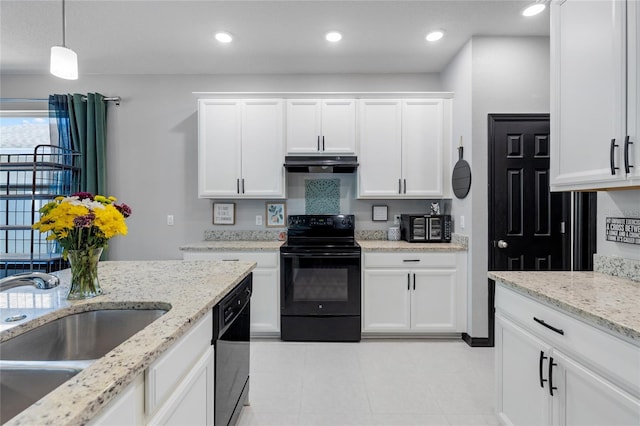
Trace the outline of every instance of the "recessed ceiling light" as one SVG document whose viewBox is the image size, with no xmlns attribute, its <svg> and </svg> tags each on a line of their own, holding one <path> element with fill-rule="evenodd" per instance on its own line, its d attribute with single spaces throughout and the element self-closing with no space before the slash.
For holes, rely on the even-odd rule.
<svg viewBox="0 0 640 426">
<path fill-rule="evenodd" d="M 330 42 L 337 42 L 341 40 L 342 38 L 342 34 L 336 31 L 334 31 L 327 33 L 325 36 L 326 40 Z"/>
<path fill-rule="evenodd" d="M 534 16 L 542 12 L 546 7 L 544 3 L 535 3 L 525 8 L 522 13 L 523 16 L 528 17 Z"/>
<path fill-rule="evenodd" d="M 426 39 L 426 40 L 430 42 L 434 42 L 440 40 L 444 35 L 444 31 L 440 30 L 435 30 L 437 31 L 433 31 L 427 34 Z"/>
<path fill-rule="evenodd" d="M 222 43 L 230 43 L 233 39 L 232 35 L 226 32 L 217 32 L 215 35 L 216 40 L 217 40 Z"/>
</svg>

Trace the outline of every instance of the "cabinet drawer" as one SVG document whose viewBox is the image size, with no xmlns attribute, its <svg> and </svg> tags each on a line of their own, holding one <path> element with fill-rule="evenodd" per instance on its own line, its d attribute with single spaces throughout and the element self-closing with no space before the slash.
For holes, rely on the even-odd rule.
<svg viewBox="0 0 640 426">
<path fill-rule="evenodd" d="M 559 350 L 570 355 L 604 376 L 610 378 L 622 387 L 629 390 L 636 395 L 640 395 L 640 348 L 633 345 L 609 333 L 531 298 L 505 287 L 497 280 L 495 299 L 496 312 L 500 312 L 521 326 L 535 334 Z M 554 327 L 556 331 L 548 327 Z"/>
<path fill-rule="evenodd" d="M 146 399 L 146 413 L 153 413 L 157 406 L 161 405 L 202 355 L 211 345 L 213 334 L 213 325 L 212 312 L 209 312 L 185 335 L 180 338 L 173 346 L 146 369 L 145 395 Z"/>
<path fill-rule="evenodd" d="M 183 256 L 184 260 L 206 260 L 229 261 L 249 261 L 257 263 L 257 268 L 277 268 L 279 256 L 277 252 L 185 252 Z"/>
<path fill-rule="evenodd" d="M 364 268 L 394 268 L 399 267 L 412 269 L 417 268 L 444 267 L 456 267 L 456 253 L 388 253 L 364 253 Z"/>
</svg>

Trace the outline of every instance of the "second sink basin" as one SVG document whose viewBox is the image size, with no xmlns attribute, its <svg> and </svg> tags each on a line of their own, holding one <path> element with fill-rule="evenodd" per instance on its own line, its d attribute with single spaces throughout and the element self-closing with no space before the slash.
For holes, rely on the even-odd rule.
<svg viewBox="0 0 640 426">
<path fill-rule="evenodd" d="M 40 361 L 93 360 L 101 357 L 161 316 L 168 311 L 161 309 L 115 309 L 113 310 L 98 310 L 72 314 L 55 320 L 19 335 L 0 344 L 0 360 Z"/>
<path fill-rule="evenodd" d="M 68 368 L 28 368 L 0 368 L 0 406 L 3 408 L 0 411 L 0 423 L 4 423 L 15 416 L 69 379 L 78 374 L 80 370 Z"/>
</svg>

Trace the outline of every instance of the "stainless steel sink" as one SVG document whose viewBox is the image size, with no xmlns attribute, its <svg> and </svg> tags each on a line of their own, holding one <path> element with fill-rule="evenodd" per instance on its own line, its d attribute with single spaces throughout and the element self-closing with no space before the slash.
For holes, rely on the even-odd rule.
<svg viewBox="0 0 640 426">
<path fill-rule="evenodd" d="M 0 371 L 0 422 L 1 424 L 6 422 L 74 376 L 81 371 L 77 369 L 67 368 L 49 368 L 41 367 L 31 368 L 27 367 L 13 368 L 8 368 L 2 367 Z"/>
<path fill-rule="evenodd" d="M 0 360 L 41 361 L 88 360 L 98 359 L 161 316 L 168 311 L 161 309 L 117 309 L 115 310 L 98 310 L 74 314 L 60 318 L 33 329 L 4 342 L 0 343 Z"/>
<path fill-rule="evenodd" d="M 0 423 L 4 423 L 18 414 L 90 365 L 95 360 L 101 357 L 167 312 L 163 309 L 117 309 L 113 310 L 99 310 L 73 314 L 57 319 L 17 336 L 0 344 Z"/>
</svg>

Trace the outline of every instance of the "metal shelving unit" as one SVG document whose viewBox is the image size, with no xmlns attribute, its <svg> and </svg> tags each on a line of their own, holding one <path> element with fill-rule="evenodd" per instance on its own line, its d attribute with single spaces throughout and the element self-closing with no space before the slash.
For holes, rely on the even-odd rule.
<svg viewBox="0 0 640 426">
<path fill-rule="evenodd" d="M 61 248 L 56 241 L 46 241 L 46 235 L 32 229 L 31 225 L 40 219 L 39 208 L 59 196 L 64 196 L 79 191 L 80 181 L 80 169 L 78 165 L 80 153 L 69 149 L 48 145 L 37 145 L 31 154 L 0 154 L 0 277 L 26 271 L 40 271 L 49 272 L 65 268 L 67 264 L 62 258 Z"/>
</svg>

